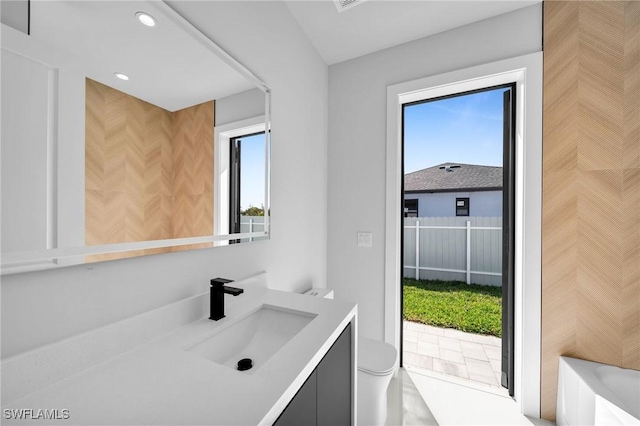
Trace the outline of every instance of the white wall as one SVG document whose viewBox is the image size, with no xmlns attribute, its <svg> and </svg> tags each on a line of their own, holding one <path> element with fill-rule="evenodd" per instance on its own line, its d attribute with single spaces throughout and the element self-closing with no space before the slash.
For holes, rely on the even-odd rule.
<svg viewBox="0 0 640 426">
<path fill-rule="evenodd" d="M 486 217 L 498 217 L 502 216 L 502 191 L 476 191 L 472 192 L 427 193 L 417 193 L 405 194 L 405 199 L 418 199 L 418 213 L 419 217 L 456 217 L 456 198 L 469 198 L 470 213 L 469 216 Z"/>
<path fill-rule="evenodd" d="M 1 284 L 1 329 L 3 358 L 101 326 L 206 290 L 210 279 L 217 276 L 241 278 L 263 270 L 268 271 L 271 288 L 300 291 L 311 286 L 324 286 L 326 281 L 327 100 L 328 70 L 283 3 L 276 2 L 216 2 L 178 2 L 171 5 L 224 49 L 252 71 L 272 89 L 272 235 L 271 240 L 217 248 L 142 257 L 49 271 L 3 276 Z M 316 225 L 310 229 L 307 225 L 309 220 Z M 309 229 L 303 235 L 298 229 Z"/>
<path fill-rule="evenodd" d="M 2 49 L 1 77 L 2 89 L 1 107 L 2 111 L 1 155 L 1 201 L 3 207 L 1 221 L 1 246 L 4 251 L 20 251 L 46 249 L 48 245 L 49 206 L 47 202 L 48 179 L 51 139 L 49 110 L 50 98 L 50 89 L 53 70 L 49 67 L 18 54 Z"/>
<path fill-rule="evenodd" d="M 256 88 L 223 98 L 216 99 L 215 108 L 215 125 L 219 126 L 238 121 L 259 116 L 265 115 L 265 94 L 260 90 Z"/>
<path fill-rule="evenodd" d="M 29 11 L 29 5 L 28 0 L 5 0 L 0 3 L 0 14 L 1 22 L 26 34 L 29 28 L 29 21 L 28 17 Z"/>
<path fill-rule="evenodd" d="M 428 76 L 540 51 L 542 36 L 542 20 L 541 5 L 535 5 L 483 21 L 402 45 L 329 67 L 328 240 L 328 287 L 335 289 L 335 297 L 354 301 L 359 304 L 359 326 L 363 336 L 384 340 L 385 189 L 386 147 L 386 104 L 387 86 Z M 371 231 L 373 235 L 373 248 L 359 248 L 355 245 L 357 231 Z"/>
</svg>

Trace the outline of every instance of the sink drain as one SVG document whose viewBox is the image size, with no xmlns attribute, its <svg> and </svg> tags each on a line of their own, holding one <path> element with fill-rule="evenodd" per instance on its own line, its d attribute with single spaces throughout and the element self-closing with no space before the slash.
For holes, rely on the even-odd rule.
<svg viewBox="0 0 640 426">
<path fill-rule="evenodd" d="M 237 368 L 239 371 L 243 371 L 248 370 L 252 368 L 253 364 L 252 360 L 249 358 L 245 358 L 240 360 L 237 364 Z"/>
</svg>

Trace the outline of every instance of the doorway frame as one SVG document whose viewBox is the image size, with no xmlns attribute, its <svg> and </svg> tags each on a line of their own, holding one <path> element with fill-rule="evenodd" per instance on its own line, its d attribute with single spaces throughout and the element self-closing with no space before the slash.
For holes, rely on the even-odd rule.
<svg viewBox="0 0 640 426">
<path fill-rule="evenodd" d="M 402 118 L 402 105 L 419 100 L 434 98 L 509 83 L 516 83 L 515 171 L 515 215 L 514 276 L 515 392 L 514 399 L 519 403 L 522 414 L 540 418 L 541 322 L 541 259 L 542 175 L 542 52 L 526 55 L 393 85 L 387 87 L 386 204 L 385 233 L 385 296 L 384 339 L 399 351 L 402 331 L 401 282 L 402 265 L 401 260 L 402 186 Z"/>
</svg>

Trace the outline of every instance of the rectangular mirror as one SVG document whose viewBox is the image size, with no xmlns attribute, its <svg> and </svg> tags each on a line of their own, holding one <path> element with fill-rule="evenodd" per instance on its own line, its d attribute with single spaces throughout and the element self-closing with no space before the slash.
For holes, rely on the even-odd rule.
<svg viewBox="0 0 640 426">
<path fill-rule="evenodd" d="M 269 237 L 270 116 L 268 87 L 162 1 L 53 1 L 31 2 L 27 35 L 23 27 L 11 24 L 20 20 L 2 15 L 2 104 L 1 179 L 2 273 L 12 273 L 152 254 L 249 242 Z"/>
</svg>

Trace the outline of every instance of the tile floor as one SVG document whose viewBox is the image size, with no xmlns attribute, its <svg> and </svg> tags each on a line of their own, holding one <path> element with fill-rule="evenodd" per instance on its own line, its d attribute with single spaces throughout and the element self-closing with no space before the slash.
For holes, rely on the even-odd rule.
<svg viewBox="0 0 640 426">
<path fill-rule="evenodd" d="M 418 389 L 404 368 L 400 368 L 396 376 L 391 380 L 387 393 L 387 415 L 386 426 L 422 425 L 427 426 L 433 426 L 438 425 L 438 423 L 426 404 Z"/>
<path fill-rule="evenodd" d="M 499 425 L 552 426 L 553 423 L 527 417 L 521 414 L 519 406 L 512 398 L 492 392 L 487 386 L 476 385 L 471 381 L 426 370 L 415 371 L 401 368 L 396 376 L 391 381 L 387 394 L 388 408 L 386 426 L 475 425 Z"/>
<path fill-rule="evenodd" d="M 413 322 L 403 321 L 403 365 L 412 370 L 425 370 L 458 377 L 479 384 L 485 385 L 500 393 L 507 393 L 500 385 L 501 369 L 501 339 L 493 336 L 487 336 L 468 333 L 452 329 L 439 328 Z"/>
</svg>

